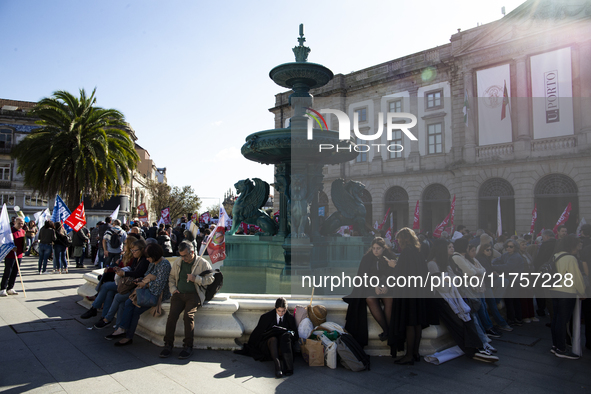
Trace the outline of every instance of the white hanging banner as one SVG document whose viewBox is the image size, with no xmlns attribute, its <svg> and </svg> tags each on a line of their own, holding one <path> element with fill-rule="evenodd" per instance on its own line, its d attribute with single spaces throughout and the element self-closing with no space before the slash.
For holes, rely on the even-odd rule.
<svg viewBox="0 0 591 394">
<path fill-rule="evenodd" d="M 534 139 L 547 138 L 574 134 L 572 87 L 572 76 L 571 53 L 570 48 L 564 48 L 531 57 L 531 74 Z"/>
<path fill-rule="evenodd" d="M 510 68 L 509 64 L 499 66 L 477 71 L 478 99 L 478 112 L 479 146 L 506 143 L 512 142 L 512 137 L 511 114 L 510 115 L 511 103 L 505 109 L 506 113 L 503 119 L 503 99 L 505 87 L 510 100 L 511 85 L 510 76 Z"/>
</svg>

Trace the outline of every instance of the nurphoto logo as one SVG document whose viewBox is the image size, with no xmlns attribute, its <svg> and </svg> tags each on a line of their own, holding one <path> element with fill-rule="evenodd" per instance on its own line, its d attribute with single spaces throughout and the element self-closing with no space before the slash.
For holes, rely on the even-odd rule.
<svg viewBox="0 0 591 394">
<path fill-rule="evenodd" d="M 386 113 L 386 122 L 384 122 L 384 115 L 382 112 L 378 113 L 378 127 L 375 134 L 362 134 L 359 130 L 359 124 L 358 113 L 354 112 L 353 130 L 356 137 L 361 140 L 368 141 L 373 141 L 381 139 L 384 131 L 384 123 L 386 123 L 386 135 L 388 142 L 393 140 L 393 131 L 400 130 L 412 141 L 419 140 L 408 130 L 417 124 L 417 120 L 416 116 L 410 113 L 398 112 L 390 112 Z M 311 112 L 304 115 L 308 118 L 307 127 L 307 139 L 312 141 L 314 121 L 316 122 L 321 130 L 329 130 L 326 121 L 322 114 L 334 114 L 338 120 L 339 126 L 339 140 L 350 140 L 351 123 L 347 114 L 342 111 L 333 109 L 321 109 L 319 112 L 311 108 L 306 108 Z M 405 148 L 400 144 L 383 144 L 358 144 L 354 146 L 341 147 L 330 144 L 319 144 L 319 152 L 326 150 L 353 150 L 361 153 L 368 152 L 372 147 L 376 148 L 379 153 L 382 146 L 390 152 L 400 152 Z M 402 121 L 405 123 L 394 123 Z"/>
</svg>

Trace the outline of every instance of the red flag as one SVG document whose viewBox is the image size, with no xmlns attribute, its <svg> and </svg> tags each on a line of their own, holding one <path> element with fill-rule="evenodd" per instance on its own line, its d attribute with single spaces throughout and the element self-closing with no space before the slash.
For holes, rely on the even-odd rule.
<svg viewBox="0 0 591 394">
<path fill-rule="evenodd" d="M 450 215 L 448 214 L 444 220 L 436 227 L 433 233 L 433 237 L 435 238 L 439 238 L 445 227 L 448 224 Z"/>
<path fill-rule="evenodd" d="M 553 230 L 553 231 L 556 235 L 558 226 L 562 225 L 566 223 L 569 217 L 572 207 L 570 201 L 568 205 L 566 208 L 563 212 L 555 226 Z"/>
<path fill-rule="evenodd" d="M 506 83 L 506 81 L 504 81 L 503 101 L 502 104 L 501 120 L 503 120 L 506 116 L 506 108 L 509 104 L 509 98 Z"/>
<path fill-rule="evenodd" d="M 537 219 L 537 204 L 535 204 L 534 209 L 532 212 L 532 218 L 530 230 L 529 234 L 534 234 L 534 231 L 535 223 Z"/>
<path fill-rule="evenodd" d="M 446 217 L 435 229 L 433 233 L 434 238 L 439 238 L 447 225 L 450 221 L 450 217 L 453 222 L 453 216 L 455 213 L 455 194 L 451 205 L 450 211 Z"/>
<path fill-rule="evenodd" d="M 381 230 L 385 224 L 387 220 L 388 216 L 390 212 L 390 208 L 389 207 L 384 217 L 383 221 L 378 227 L 379 230 Z"/>
<path fill-rule="evenodd" d="M 199 221 L 201 223 L 209 223 L 211 217 L 209 213 L 210 212 L 206 212 L 201 215 L 200 214 Z"/>
<path fill-rule="evenodd" d="M 455 214 L 455 210 L 456 196 L 454 195 L 451 205 L 450 212 L 450 227 L 453 228 L 454 218 Z"/>
<path fill-rule="evenodd" d="M 64 223 L 71 227 L 75 231 L 79 231 L 86 223 L 84 207 L 83 203 L 79 203 L 81 204 L 65 219 Z"/>
<path fill-rule="evenodd" d="M 417 200 L 417 201 L 414 214 L 413 226 L 413 230 L 417 230 L 420 229 L 419 217 L 420 211 L 419 204 L 419 200 Z"/>
<path fill-rule="evenodd" d="M 388 230 L 385 235 L 385 238 L 389 239 L 392 243 L 392 228 L 388 229 Z"/>
<path fill-rule="evenodd" d="M 210 236 L 212 238 L 207 247 L 208 254 L 210 257 L 212 265 L 213 264 L 226 258 L 225 243 L 225 229 L 222 224 L 225 223 L 225 218 L 223 221 L 223 214 L 218 223 L 218 227 L 217 225 Z"/>
</svg>

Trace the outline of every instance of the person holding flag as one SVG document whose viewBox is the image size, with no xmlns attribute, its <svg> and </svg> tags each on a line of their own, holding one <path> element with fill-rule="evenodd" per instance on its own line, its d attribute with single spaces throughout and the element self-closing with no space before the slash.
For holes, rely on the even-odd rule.
<svg viewBox="0 0 591 394">
<path fill-rule="evenodd" d="M 17 291 L 13 289 L 22 259 L 25 246 L 25 230 L 23 229 L 24 221 L 21 217 L 16 217 L 14 227 L 11 228 L 12 237 L 12 241 L 5 239 L 3 245 L 13 246 L 6 256 L 5 261 L 5 267 L 1 283 L 0 296 L 17 295 Z M 3 228 L 8 223 L 2 223 Z M 6 214 L 6 216 L 6 222 L 8 219 Z"/>
</svg>

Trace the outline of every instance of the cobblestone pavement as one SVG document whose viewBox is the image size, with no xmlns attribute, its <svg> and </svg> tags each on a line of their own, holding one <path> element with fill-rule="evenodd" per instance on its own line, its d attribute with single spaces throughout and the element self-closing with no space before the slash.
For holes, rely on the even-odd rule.
<svg viewBox="0 0 591 394">
<path fill-rule="evenodd" d="M 436 367 L 422 361 L 412 366 L 396 366 L 389 357 L 372 357 L 371 371 L 354 373 L 341 367 L 333 371 L 325 367 L 308 367 L 300 357 L 296 359 L 294 376 L 279 380 L 274 378 L 272 363 L 260 363 L 228 351 L 195 351 L 190 360 L 179 360 L 174 357 L 163 360 L 158 357 L 160 348 L 136 336 L 133 346 L 117 348 L 103 338 L 109 330 L 88 329 L 92 321 L 78 319 L 85 309 L 77 304 L 76 288 L 83 283 L 82 274 L 89 269 L 72 269 L 69 275 L 37 275 L 35 258 L 25 258 L 22 268 L 27 294 L 25 299 L 19 280 L 15 288 L 20 295 L 0 298 L 0 341 L 2 360 L 0 371 L 0 391 L 10 393 L 34 392 L 49 393 L 67 392 L 72 393 L 164 392 L 185 393 L 299 392 L 325 393 L 396 392 L 468 392 L 472 394 L 482 392 L 522 393 L 591 392 L 591 351 L 584 349 L 582 358 L 578 360 L 559 359 L 549 352 L 551 345 L 550 330 L 544 325 L 550 320 L 544 317 L 541 322 L 526 324 L 494 341 L 500 360 L 497 364 L 482 363 L 463 357 Z"/>
</svg>

